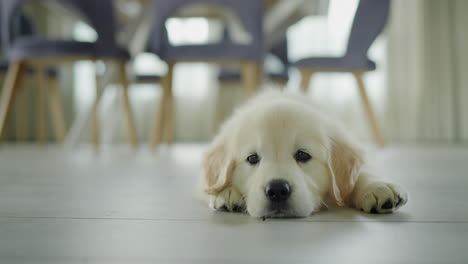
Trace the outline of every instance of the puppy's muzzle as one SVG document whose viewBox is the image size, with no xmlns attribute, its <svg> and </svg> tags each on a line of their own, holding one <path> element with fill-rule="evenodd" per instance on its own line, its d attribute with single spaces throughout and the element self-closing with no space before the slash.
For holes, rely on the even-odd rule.
<svg viewBox="0 0 468 264">
<path fill-rule="evenodd" d="M 275 203 L 281 203 L 286 202 L 289 198 L 291 194 L 292 191 L 290 186 L 288 182 L 284 180 L 282 180 L 276 179 L 278 180 L 273 180 L 268 183 L 265 188 L 265 195 L 270 202 Z"/>
</svg>

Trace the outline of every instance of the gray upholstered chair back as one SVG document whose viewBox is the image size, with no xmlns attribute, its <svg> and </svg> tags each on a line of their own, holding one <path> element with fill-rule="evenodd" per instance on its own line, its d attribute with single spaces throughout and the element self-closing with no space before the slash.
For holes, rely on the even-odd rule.
<svg viewBox="0 0 468 264">
<path fill-rule="evenodd" d="M 29 18 L 24 14 L 20 12 L 16 12 L 14 17 L 12 17 L 12 20 L 10 24 L 11 29 L 10 34 L 10 38 L 13 39 L 17 36 L 33 35 L 36 31 L 34 26 Z M 0 32 L 2 28 L 2 12 L 0 12 Z M 0 54 L 2 51 L 2 41 L 0 41 Z M 1 33 L 0 35 L 0 39 L 2 37 Z"/>
<path fill-rule="evenodd" d="M 114 12 L 112 0 L 55 0 L 55 1 L 68 7 L 79 14 L 88 24 L 94 28 L 98 36 L 98 40 L 96 42 L 97 54 L 101 50 L 105 53 L 112 53 L 112 49 L 116 48 L 115 35 L 115 29 Z M 0 16 L 2 20 L 1 27 L 2 45 L 6 50 L 12 42 L 12 29 L 9 25 L 14 21 L 16 15 L 15 14 L 19 12 L 20 6 L 30 2 L 39 2 L 52 1 L 54 0 L 0 0 L 0 10 L 2 14 Z"/>
<path fill-rule="evenodd" d="M 345 57 L 352 59 L 367 59 L 367 52 L 371 45 L 377 37 L 383 30 L 388 19 L 390 4 L 390 0 L 360 0 L 354 18 L 349 38 Z"/>
<path fill-rule="evenodd" d="M 251 58 L 257 60 L 263 56 L 263 28 L 262 24 L 263 10 L 263 0 L 154 0 L 153 15 L 153 27 L 151 32 L 150 49 L 153 52 L 157 54 L 164 54 L 164 48 L 170 48 L 170 45 L 167 41 L 166 36 L 165 23 L 167 19 L 174 15 L 174 13 L 184 6 L 192 5 L 195 3 L 205 3 L 223 8 L 227 8 L 232 11 L 237 15 L 242 23 L 243 27 L 251 36 L 252 41 L 245 47 L 252 50 L 249 53 Z"/>
</svg>

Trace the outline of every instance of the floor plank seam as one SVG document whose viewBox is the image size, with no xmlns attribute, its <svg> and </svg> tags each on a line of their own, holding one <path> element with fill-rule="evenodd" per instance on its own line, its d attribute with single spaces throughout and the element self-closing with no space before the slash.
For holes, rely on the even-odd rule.
<svg viewBox="0 0 468 264">
<path fill-rule="evenodd" d="M 207 219 L 187 219 L 165 218 L 116 218 L 94 217 L 57 217 L 15 216 L 0 216 L 0 220 L 3 219 L 36 219 L 65 220 L 104 220 L 127 221 L 165 221 L 196 222 L 210 222 L 213 220 Z M 304 220 L 294 220 L 290 219 L 286 220 L 278 220 L 266 219 L 266 222 L 285 223 L 285 222 L 304 223 L 404 223 L 425 224 L 423 223 L 434 224 L 442 223 L 453 224 L 468 223 L 468 221 L 406 221 L 393 221 L 395 220 L 379 221 L 368 220 L 360 221 L 353 221 L 331 220 L 314 220 L 310 221 Z M 263 222 L 260 218 L 257 222 Z M 215 221 L 219 221 L 219 219 L 212 219 Z M 232 219 L 229 219 L 225 222 L 228 222 Z"/>
</svg>

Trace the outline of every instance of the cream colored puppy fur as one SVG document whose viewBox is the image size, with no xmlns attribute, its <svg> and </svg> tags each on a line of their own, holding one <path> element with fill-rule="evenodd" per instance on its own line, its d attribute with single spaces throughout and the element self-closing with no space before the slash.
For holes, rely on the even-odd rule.
<svg viewBox="0 0 468 264">
<path fill-rule="evenodd" d="M 302 97 L 271 91 L 259 95 L 237 110 L 225 123 L 211 145 L 203 160 L 203 172 L 200 182 L 200 193 L 210 208 L 216 210 L 248 212 L 252 217 L 305 217 L 318 210 L 328 201 L 344 206 L 349 206 L 371 213 L 390 213 L 405 204 L 408 198 L 407 193 L 399 186 L 379 180 L 366 170 L 364 152 L 347 134 L 345 130 L 322 114 Z M 273 207 L 266 195 L 265 186 L 273 180 L 283 180 L 290 184 L 291 193 L 287 201 L 279 208 Z M 309 154 L 311 159 L 307 161 L 297 161 L 295 156 L 298 151 Z M 254 164 L 249 163 L 247 158 L 253 154 L 257 155 L 258 163 Z"/>
</svg>

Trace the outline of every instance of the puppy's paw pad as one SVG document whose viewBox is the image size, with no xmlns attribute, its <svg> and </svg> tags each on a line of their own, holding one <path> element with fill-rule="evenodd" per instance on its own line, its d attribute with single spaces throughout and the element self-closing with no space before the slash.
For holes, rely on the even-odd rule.
<svg viewBox="0 0 468 264">
<path fill-rule="evenodd" d="M 236 212 L 245 212 L 245 202 L 243 197 L 238 191 L 233 188 L 227 188 L 218 194 L 210 196 L 209 207 L 215 211 Z"/>
<path fill-rule="evenodd" d="M 381 182 L 376 182 L 370 184 L 363 189 L 360 195 L 358 195 L 356 202 L 356 207 L 360 209 L 365 212 L 373 214 L 391 213 L 408 202 L 408 194 L 400 187 L 394 184 L 387 183 Z"/>
</svg>

